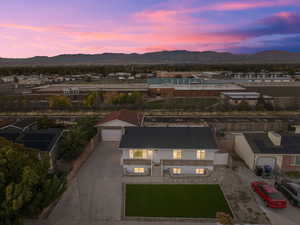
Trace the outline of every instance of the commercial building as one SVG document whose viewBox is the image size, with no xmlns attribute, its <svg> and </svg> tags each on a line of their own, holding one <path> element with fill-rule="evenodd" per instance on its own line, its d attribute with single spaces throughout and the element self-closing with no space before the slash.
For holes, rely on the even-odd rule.
<svg viewBox="0 0 300 225">
<path fill-rule="evenodd" d="M 257 92 L 222 92 L 221 95 L 220 95 L 224 102 L 228 103 L 231 105 L 237 105 L 243 102 L 245 102 L 249 104 L 251 106 L 255 106 L 260 98 L 264 98 L 263 99 L 265 103 L 273 104 L 273 97 L 266 95 L 261 94 Z"/>
</svg>

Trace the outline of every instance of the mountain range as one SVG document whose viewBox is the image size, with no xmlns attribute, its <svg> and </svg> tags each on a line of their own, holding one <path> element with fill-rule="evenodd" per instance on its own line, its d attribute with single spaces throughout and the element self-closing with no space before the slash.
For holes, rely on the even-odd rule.
<svg viewBox="0 0 300 225">
<path fill-rule="evenodd" d="M 210 64 L 293 64 L 300 63 L 300 53 L 289 52 L 285 51 L 265 51 L 252 54 L 234 54 L 226 52 L 218 52 L 210 51 L 200 52 L 192 51 L 178 50 L 176 51 L 167 51 L 153 52 L 141 54 L 134 53 L 130 54 L 116 53 L 90 54 L 67 54 L 50 57 L 44 56 L 38 56 L 30 58 L 0 58 L 0 66 L 36 66 L 41 65 L 45 66 L 49 65 L 91 65 L 134 64 Z"/>
</svg>

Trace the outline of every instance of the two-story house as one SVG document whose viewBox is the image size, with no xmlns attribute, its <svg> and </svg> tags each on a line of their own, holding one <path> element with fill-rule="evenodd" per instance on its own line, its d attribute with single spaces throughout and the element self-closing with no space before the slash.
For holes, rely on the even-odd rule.
<svg viewBox="0 0 300 225">
<path fill-rule="evenodd" d="M 212 130 L 208 127 L 126 127 L 120 143 L 119 148 L 122 152 L 121 163 L 123 167 L 125 175 L 151 175 L 154 168 L 159 168 L 161 172 L 161 175 L 168 173 L 171 175 L 203 175 L 208 174 L 213 171 L 214 165 L 226 165 L 228 160 L 228 154 L 219 152 Z"/>
</svg>

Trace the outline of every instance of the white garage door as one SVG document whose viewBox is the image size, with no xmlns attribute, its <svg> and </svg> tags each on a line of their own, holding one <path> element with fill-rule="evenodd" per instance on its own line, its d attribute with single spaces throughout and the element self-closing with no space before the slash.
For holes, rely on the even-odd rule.
<svg viewBox="0 0 300 225">
<path fill-rule="evenodd" d="M 122 130 L 120 129 L 103 129 L 102 132 L 102 140 L 105 141 L 120 141 L 121 139 L 122 134 Z"/>
<path fill-rule="evenodd" d="M 275 168 L 276 159 L 272 157 L 260 157 L 257 159 L 257 163 L 255 163 L 259 166 L 262 166 L 269 165 L 273 168 Z"/>
</svg>

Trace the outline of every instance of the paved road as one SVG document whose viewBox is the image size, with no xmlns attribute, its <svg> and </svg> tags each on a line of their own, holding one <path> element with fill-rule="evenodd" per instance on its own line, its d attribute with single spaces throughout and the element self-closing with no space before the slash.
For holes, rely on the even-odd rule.
<svg viewBox="0 0 300 225">
<path fill-rule="evenodd" d="M 117 143 L 101 142 L 93 154 L 80 171 L 72 186 L 67 190 L 59 204 L 48 218 L 49 225 L 79 225 L 92 224 L 97 221 L 107 221 L 120 220 L 121 210 L 121 190 L 121 179 L 120 152 L 116 150 Z"/>
</svg>

